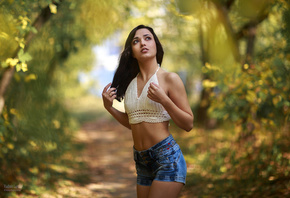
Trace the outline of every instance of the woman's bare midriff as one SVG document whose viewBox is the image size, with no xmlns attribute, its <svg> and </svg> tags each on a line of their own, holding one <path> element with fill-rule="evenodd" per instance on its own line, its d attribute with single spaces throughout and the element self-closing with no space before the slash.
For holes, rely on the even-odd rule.
<svg viewBox="0 0 290 198">
<path fill-rule="evenodd" d="M 134 144 L 134 148 L 139 151 L 147 150 L 159 142 L 163 140 L 169 136 L 170 134 L 168 125 L 170 124 L 167 120 L 166 122 L 156 123 L 151 123 L 143 122 L 136 124 L 132 124 L 131 127 Z"/>
</svg>

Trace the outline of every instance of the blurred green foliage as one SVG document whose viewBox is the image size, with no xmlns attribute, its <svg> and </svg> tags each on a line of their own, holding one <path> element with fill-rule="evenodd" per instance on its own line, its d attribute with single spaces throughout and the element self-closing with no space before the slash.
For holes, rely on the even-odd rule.
<svg viewBox="0 0 290 198">
<path fill-rule="evenodd" d="M 215 65 L 206 64 L 202 71 L 208 76 L 210 76 L 212 82 L 214 82 L 213 86 L 207 85 L 208 89 L 214 88 L 211 94 L 211 104 L 209 110 L 210 115 L 222 121 L 229 121 L 235 123 L 238 133 L 244 134 L 250 134 L 254 131 L 258 132 L 263 128 L 278 132 L 284 127 L 288 127 L 290 111 L 290 84 L 289 77 L 290 64 L 289 66 L 290 55 L 288 45 L 289 39 L 289 26 L 286 17 L 290 13 L 289 8 L 287 9 L 286 4 L 278 4 L 272 6 L 272 11 L 268 20 L 261 24 L 257 32 L 257 42 L 255 43 L 256 51 L 253 57 L 254 61 L 245 64 L 240 67 L 239 64 L 234 64 L 232 69 L 223 68 L 222 64 L 213 64 Z M 285 12 L 280 12 L 279 6 L 285 5 L 281 9 Z M 267 32 L 270 27 L 271 34 Z M 203 82 L 206 86 L 208 80 Z M 281 29 L 281 23 L 285 24 Z"/>
<path fill-rule="evenodd" d="M 73 134 L 79 124 L 75 119 L 81 122 L 103 116 L 103 110 L 98 110 L 102 106 L 99 100 L 93 101 L 99 103 L 93 107 L 92 99 L 86 96 L 87 89 L 79 86 L 78 75 L 80 71 L 89 71 L 95 60 L 92 51 L 92 46 L 98 44 L 115 32 L 121 30 L 123 42 L 131 29 L 140 24 L 151 25 L 159 37 L 165 50 L 165 55 L 162 67 L 168 70 L 185 74 L 184 81 L 192 104 L 205 106 L 210 116 L 218 121 L 218 129 L 211 131 L 195 130 L 190 134 L 178 134 L 189 165 L 189 172 L 187 192 L 198 197 L 267 197 L 285 195 L 289 189 L 289 132 L 290 96 L 289 66 L 290 60 L 290 19 L 289 2 L 282 0 L 271 1 L 247 0 L 240 1 L 226 0 L 170 0 L 166 1 L 154 0 L 145 1 L 133 0 L 65 0 L 44 0 L 36 1 L 10 0 L 0 2 L 0 80 L 4 75 L 6 70 L 12 67 L 16 70 L 5 94 L 5 104 L 0 119 L 0 183 L 11 185 L 23 183 L 22 193 L 42 195 L 37 185 L 53 186 L 57 176 L 56 166 L 61 163 L 67 153 L 74 155 Z M 33 24 L 44 8 L 49 8 L 51 17 L 39 30 Z M 202 83 L 202 90 L 207 92 L 209 97 L 196 100 L 196 83 Z M 33 33 L 33 40 L 27 40 L 28 33 Z M 254 31 L 249 31 L 249 24 L 255 27 Z M 254 40 L 249 42 L 251 33 Z M 0 195 L 9 196 L 0 191 Z M 249 47 L 250 42 L 255 47 Z"/>
<path fill-rule="evenodd" d="M 72 140 L 78 125 L 69 113 L 64 98 L 68 99 L 79 97 L 87 93 L 85 89 L 79 86 L 78 77 L 79 71 L 87 71 L 93 66 L 94 58 L 91 48 L 102 41 L 121 27 L 127 15 L 126 1 L 94 1 L 90 0 L 80 1 L 71 0 L 65 1 L 52 1 L 48 0 L 36 1 L 11 0 L 11 1 L 0 1 L 0 60 L 1 64 L 0 73 L 0 80 L 4 77 L 6 68 L 17 67 L 5 94 L 5 104 L 0 119 L 0 166 L 1 170 L 0 179 L 0 184 L 11 185 L 23 184 L 23 190 L 17 193 L 39 194 L 35 190 L 35 186 L 44 184 L 50 186 L 55 180 L 53 166 L 61 162 L 65 154 L 74 151 Z M 42 27 L 37 31 L 34 26 L 34 22 L 43 10 L 48 7 L 52 15 L 45 24 L 38 24 Z M 33 40 L 26 40 L 31 31 L 34 35 Z M 0 191 L 0 195 L 8 196 L 9 192 Z"/>
<path fill-rule="evenodd" d="M 225 125 L 221 128 L 212 130 L 195 129 L 190 133 L 178 132 L 174 133 L 174 136 L 180 144 L 188 165 L 188 170 L 187 183 L 182 197 L 275 197 L 287 197 L 289 194 L 289 179 L 290 175 L 289 162 L 290 158 L 286 131 L 279 135 L 276 134 L 274 139 L 268 137 L 273 135 L 270 130 L 261 132 L 254 137 L 250 137 L 239 141 L 239 137 L 231 127 Z"/>
<path fill-rule="evenodd" d="M 181 13 L 198 17 L 202 26 L 201 49 L 204 53 L 202 71 L 204 78 L 202 82 L 203 88 L 208 94 L 210 98 L 202 98 L 199 104 L 208 106 L 207 111 L 210 117 L 217 120 L 219 126 L 214 130 L 207 130 L 201 129 L 193 130 L 193 134 L 183 135 L 179 133 L 182 148 L 189 163 L 189 174 L 187 190 L 184 197 L 289 197 L 289 175 L 290 169 L 289 150 L 290 80 L 289 22 L 290 7 L 288 1 L 214 1 L 199 1 L 201 6 L 209 13 L 181 5 Z M 234 58 L 235 47 L 233 43 L 238 46 L 239 58 Z M 181 0 L 178 2 L 186 4 L 190 1 Z"/>
</svg>

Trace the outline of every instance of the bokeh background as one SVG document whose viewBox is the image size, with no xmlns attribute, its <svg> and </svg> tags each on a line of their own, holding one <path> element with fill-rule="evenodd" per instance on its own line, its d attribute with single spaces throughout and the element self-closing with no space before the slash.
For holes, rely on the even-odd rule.
<svg viewBox="0 0 290 198">
<path fill-rule="evenodd" d="M 188 164 L 188 173 L 187 184 L 181 196 L 185 198 L 202 197 L 290 197 L 290 135 L 289 130 L 290 98 L 290 3 L 286 0 L 90 0 L 0 0 L 0 171 L 1 197 L 131 197 L 127 194 L 120 194 L 118 186 L 113 185 L 108 189 L 108 184 L 91 190 L 86 185 L 92 183 L 92 177 L 101 173 L 93 170 L 101 169 L 102 164 L 94 157 L 88 161 L 75 157 L 88 154 L 87 141 L 94 138 L 94 134 L 115 134 L 110 141 L 119 141 L 121 136 L 130 138 L 130 133 L 116 123 L 104 109 L 102 105 L 101 94 L 103 87 L 111 81 L 118 63 L 119 54 L 131 29 L 140 24 L 144 24 L 153 27 L 163 46 L 165 54 L 162 66 L 166 70 L 178 73 L 184 82 L 190 103 L 195 116 L 194 129 L 188 134 L 171 123 L 171 131 L 181 146 Z M 92 143 L 93 155 L 101 154 L 101 145 L 104 149 L 110 143 L 103 141 Z M 115 107 L 122 110 L 124 104 L 116 102 Z M 87 136 L 86 142 L 79 140 L 85 132 Z M 117 168 L 109 164 L 103 169 L 112 169 Z M 102 183 L 101 179 L 95 178 L 94 183 Z M 130 191 L 136 191 L 130 186 L 124 186 Z M 93 133 L 86 133 L 88 128 L 93 129 Z M 129 172 L 134 176 L 134 166 Z M 116 159 L 120 157 L 118 154 L 111 156 Z M 92 166 L 92 161 L 96 161 L 96 166 Z M 73 189 L 86 189 L 87 192 Z M 122 145 L 118 145 L 118 149 L 122 149 Z M 101 190 L 107 190 L 104 195 Z"/>
</svg>

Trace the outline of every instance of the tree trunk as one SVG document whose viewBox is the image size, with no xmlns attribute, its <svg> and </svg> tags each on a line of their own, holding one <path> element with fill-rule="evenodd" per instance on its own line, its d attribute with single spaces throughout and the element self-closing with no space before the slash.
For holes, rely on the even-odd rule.
<svg viewBox="0 0 290 198">
<path fill-rule="evenodd" d="M 253 61 L 254 46 L 256 35 L 256 28 L 257 28 L 255 24 L 251 26 L 250 25 L 248 29 L 247 44 L 245 60 L 245 64 L 246 63 L 250 65 L 254 62 Z"/>
<path fill-rule="evenodd" d="M 210 91 L 211 90 L 206 89 L 202 89 L 201 95 L 200 98 L 200 102 L 197 110 L 197 114 L 198 116 L 196 118 L 197 123 L 201 125 L 202 126 L 208 127 L 210 122 L 210 119 L 207 113 L 207 110 L 209 106 L 210 102 L 209 103 L 210 97 L 209 99 Z M 199 29 L 199 41 L 201 53 L 201 58 L 203 66 L 208 62 L 209 62 L 208 53 L 208 47 L 210 46 L 206 46 L 204 40 L 204 33 L 202 27 L 202 22 L 200 22 Z M 208 77 L 205 73 L 202 78 L 202 80 L 209 79 L 209 75 Z M 209 44 L 209 42 L 206 43 Z"/>
<path fill-rule="evenodd" d="M 1 80 L 0 87 L 0 115 L 1 115 L 5 104 L 5 100 L 4 95 L 14 73 L 15 68 L 13 67 L 8 67 L 3 73 Z"/>
</svg>

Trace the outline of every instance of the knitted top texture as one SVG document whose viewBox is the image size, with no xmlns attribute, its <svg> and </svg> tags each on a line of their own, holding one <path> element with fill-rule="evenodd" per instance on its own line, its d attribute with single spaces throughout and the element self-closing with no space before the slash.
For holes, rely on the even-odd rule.
<svg viewBox="0 0 290 198">
<path fill-rule="evenodd" d="M 125 109 L 129 119 L 129 123 L 132 124 L 137 124 L 143 122 L 153 123 L 157 123 L 167 121 L 171 119 L 170 115 L 168 113 L 161 104 L 156 102 L 152 100 L 147 97 L 147 92 L 150 85 L 150 83 L 155 82 L 154 83 L 159 85 L 157 77 L 157 71 L 159 70 L 159 66 L 156 72 L 155 72 L 147 82 L 144 87 L 139 97 L 138 96 L 137 81 L 137 77 L 138 75 L 131 81 L 125 93 L 124 101 Z"/>
</svg>

